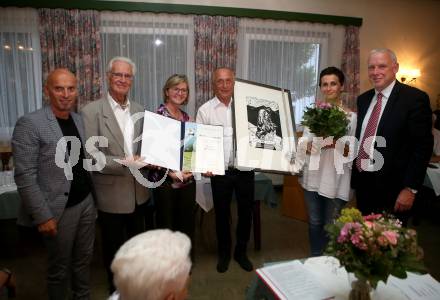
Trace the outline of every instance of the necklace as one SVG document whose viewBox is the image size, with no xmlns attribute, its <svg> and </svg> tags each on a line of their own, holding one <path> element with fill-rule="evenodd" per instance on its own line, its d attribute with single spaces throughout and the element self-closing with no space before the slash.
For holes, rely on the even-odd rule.
<svg viewBox="0 0 440 300">
<path fill-rule="evenodd" d="M 170 109 L 170 106 L 168 105 L 166 105 L 166 107 L 169 113 L 173 118 L 177 120 L 181 120 L 182 118 L 182 113 L 179 108 L 175 109 Z"/>
</svg>

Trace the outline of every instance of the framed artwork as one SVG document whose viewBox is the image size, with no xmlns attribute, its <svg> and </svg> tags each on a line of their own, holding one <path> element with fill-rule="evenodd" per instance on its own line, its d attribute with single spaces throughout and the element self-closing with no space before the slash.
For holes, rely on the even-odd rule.
<svg viewBox="0 0 440 300">
<path fill-rule="evenodd" d="M 293 109 L 289 90 L 240 79 L 236 79 L 234 91 L 233 112 L 233 122 L 235 138 L 236 160 L 235 166 L 240 169 L 253 169 L 257 171 L 261 171 L 279 173 L 293 173 L 293 166 L 291 163 L 291 157 L 296 151 L 297 140 L 295 128 Z"/>
</svg>

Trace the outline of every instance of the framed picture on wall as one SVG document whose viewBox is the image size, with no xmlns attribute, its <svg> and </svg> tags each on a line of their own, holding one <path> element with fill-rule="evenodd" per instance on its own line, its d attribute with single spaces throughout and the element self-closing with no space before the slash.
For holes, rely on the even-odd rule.
<svg viewBox="0 0 440 300">
<path fill-rule="evenodd" d="M 234 91 L 233 114 L 233 121 L 235 138 L 236 156 L 236 167 L 240 169 L 253 169 L 257 171 L 261 171 L 279 173 L 293 173 L 293 166 L 291 163 L 291 157 L 296 151 L 297 139 L 296 135 L 293 109 L 289 90 L 240 79 L 236 79 Z"/>
</svg>

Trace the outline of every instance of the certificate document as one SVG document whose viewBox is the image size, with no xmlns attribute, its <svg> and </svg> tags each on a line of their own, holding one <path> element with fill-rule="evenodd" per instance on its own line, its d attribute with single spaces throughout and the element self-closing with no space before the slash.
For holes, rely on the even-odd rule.
<svg viewBox="0 0 440 300">
<path fill-rule="evenodd" d="M 191 170 L 197 172 L 204 173 L 209 171 L 217 175 L 224 175 L 224 160 L 223 137 L 223 126 L 204 125 L 204 124 L 189 123 L 197 125 L 196 136 L 195 163 Z"/>
<path fill-rule="evenodd" d="M 181 122 L 149 111 L 145 111 L 142 139 L 141 155 L 146 163 L 174 170 L 197 172 L 203 173 L 209 171 L 217 175 L 224 175 L 223 129 L 223 127 L 219 126 L 207 125 L 190 122 Z"/>
</svg>

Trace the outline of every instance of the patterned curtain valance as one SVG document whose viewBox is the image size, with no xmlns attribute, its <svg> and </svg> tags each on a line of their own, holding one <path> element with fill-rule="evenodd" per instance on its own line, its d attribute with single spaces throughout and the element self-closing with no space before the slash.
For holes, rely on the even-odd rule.
<svg viewBox="0 0 440 300">
<path fill-rule="evenodd" d="M 207 16 L 194 16 L 194 37 L 195 59 L 195 75 L 196 97 L 196 110 L 206 101 L 213 97 L 212 80 L 212 74 L 215 69 L 219 67 L 227 67 L 235 70 L 236 66 L 237 52 L 237 38 L 239 19 L 235 17 Z"/>
<path fill-rule="evenodd" d="M 53 69 L 62 67 L 67 68 L 77 75 L 79 93 L 78 98 L 78 107 L 84 106 L 87 102 L 95 100 L 101 96 L 101 80 L 99 71 L 100 59 L 99 12 L 95 11 L 55 9 L 39 9 L 39 26 L 41 49 L 43 77 L 44 79 Z"/>
<path fill-rule="evenodd" d="M 356 99 L 359 94 L 360 90 L 360 52 L 359 31 L 359 27 L 351 26 L 346 26 L 345 31 L 345 35 L 343 53 L 341 67 L 346 77 L 344 86 L 345 90 L 345 95 L 344 104 L 351 109 L 356 110 Z"/>
</svg>

